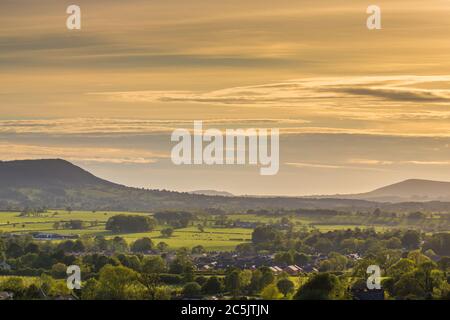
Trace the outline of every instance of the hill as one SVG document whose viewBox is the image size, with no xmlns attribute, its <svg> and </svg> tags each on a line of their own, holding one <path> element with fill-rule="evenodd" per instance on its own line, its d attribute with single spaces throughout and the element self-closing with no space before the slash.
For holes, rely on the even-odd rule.
<svg viewBox="0 0 450 320">
<path fill-rule="evenodd" d="M 206 211 L 218 208 L 235 212 L 243 212 L 249 209 L 277 209 L 281 208 L 290 209 L 324 209 L 360 211 L 371 211 L 377 208 L 383 208 L 387 210 L 427 210 L 450 211 L 450 203 L 436 202 L 414 202 L 390 204 L 355 198 L 340 199 L 331 197 L 325 198 L 279 197 L 244 197 L 182 193 L 163 190 L 151 190 L 128 187 L 101 179 L 67 161 L 58 159 L 48 160 L 28 160 L 0 162 L 0 210 L 21 210 L 27 207 L 34 208 L 63 208 L 70 207 L 77 210 L 141 211 L 146 212 L 161 210 L 199 210 Z M 387 194 L 376 192 L 375 196 Z"/>
<path fill-rule="evenodd" d="M 411 179 L 379 188 L 370 192 L 352 195 L 339 195 L 335 197 L 350 199 L 361 199 L 373 201 L 388 202 L 403 202 L 412 201 L 416 202 L 425 201 L 450 201 L 450 182 L 435 181 L 415 179 Z"/>
</svg>

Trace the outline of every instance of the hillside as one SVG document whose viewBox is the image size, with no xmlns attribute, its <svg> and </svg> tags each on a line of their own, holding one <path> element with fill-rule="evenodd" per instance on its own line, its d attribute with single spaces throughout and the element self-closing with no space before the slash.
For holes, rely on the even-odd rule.
<svg viewBox="0 0 450 320">
<path fill-rule="evenodd" d="M 373 201 L 387 202 L 426 201 L 450 201 L 450 182 L 446 182 L 415 179 L 410 179 L 397 183 L 379 188 L 370 192 L 353 195 L 336 196 L 340 198 L 355 199 L 361 199 Z"/>
<path fill-rule="evenodd" d="M 128 187 L 110 182 L 97 177 L 65 160 L 53 159 L 51 160 L 32 160 L 0 162 L 0 210 L 21 210 L 26 207 L 38 208 L 42 207 L 53 208 L 63 208 L 70 207 L 75 210 L 153 211 L 178 209 L 183 210 L 207 210 L 211 208 L 219 208 L 238 212 L 242 212 L 248 209 L 276 209 L 280 208 L 293 209 L 322 209 L 371 211 L 378 207 L 388 210 L 427 210 L 450 211 L 450 203 L 434 202 L 416 202 L 389 204 L 361 199 L 316 198 L 274 197 L 242 197 L 183 193 L 160 190 L 151 190 Z M 387 193 L 378 193 L 374 196 L 383 195 Z"/>
</svg>

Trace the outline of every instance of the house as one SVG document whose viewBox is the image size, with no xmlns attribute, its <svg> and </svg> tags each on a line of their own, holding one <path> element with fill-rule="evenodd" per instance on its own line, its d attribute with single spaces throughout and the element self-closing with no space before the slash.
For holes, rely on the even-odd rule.
<svg viewBox="0 0 450 320">
<path fill-rule="evenodd" d="M 289 265 L 283 269 L 283 271 L 290 275 L 295 276 L 304 271 L 303 270 L 303 269 L 296 265 Z"/>
<path fill-rule="evenodd" d="M 315 266 L 311 264 L 308 264 L 303 267 L 304 272 L 310 273 L 313 272 L 318 272 L 318 270 Z"/>
<path fill-rule="evenodd" d="M 361 258 L 359 254 L 357 253 L 354 253 L 346 255 L 347 258 L 353 260 L 361 260 Z"/>
<path fill-rule="evenodd" d="M 10 292 L 0 292 L 0 301 L 3 300 L 13 300 L 14 294 Z"/>
<path fill-rule="evenodd" d="M 208 265 L 204 265 L 198 268 L 200 272 L 201 271 L 211 271 L 209 270 L 213 269 L 213 267 L 207 264 Z"/>
<path fill-rule="evenodd" d="M 258 225 L 258 223 L 256 222 L 249 222 L 239 221 L 235 221 L 234 223 L 234 227 L 237 228 L 242 228 L 253 229 L 257 227 Z"/>
<path fill-rule="evenodd" d="M 269 267 L 269 268 L 273 273 L 277 274 L 283 272 L 283 268 L 282 270 L 281 268 L 277 266 L 272 266 L 274 267 Z"/>
<path fill-rule="evenodd" d="M 38 240 L 60 240 L 64 239 L 64 236 L 58 234 L 46 233 L 39 233 L 33 235 L 33 239 Z"/>
</svg>

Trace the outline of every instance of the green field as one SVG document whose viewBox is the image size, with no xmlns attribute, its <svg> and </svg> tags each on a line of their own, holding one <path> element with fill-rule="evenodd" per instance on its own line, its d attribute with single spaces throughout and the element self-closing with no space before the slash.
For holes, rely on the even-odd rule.
<svg viewBox="0 0 450 320">
<path fill-rule="evenodd" d="M 176 229 L 170 238 L 161 237 L 160 230 L 166 226 L 157 226 L 154 231 L 143 233 L 134 233 L 116 234 L 109 231 L 105 230 L 106 221 L 111 217 L 119 214 L 148 215 L 148 213 L 108 212 L 97 212 L 75 211 L 71 212 L 63 211 L 50 211 L 38 217 L 31 216 L 21 217 L 18 212 L 0 212 L 0 232 L 4 232 L 22 234 L 33 232 L 39 232 L 56 233 L 64 235 L 92 235 L 90 236 L 102 235 L 108 238 L 116 236 L 120 236 L 124 238 L 130 243 L 139 238 L 145 237 L 149 237 L 156 243 L 163 241 L 168 244 L 170 248 L 175 249 L 183 247 L 191 248 L 198 245 L 202 245 L 208 250 L 216 250 L 220 251 L 233 250 L 236 245 L 249 241 L 251 238 L 252 229 L 232 228 L 220 228 L 206 227 L 202 233 L 194 226 L 190 226 L 186 228 Z M 70 220 L 81 220 L 87 223 L 87 227 L 75 230 L 71 229 L 54 229 L 55 222 L 62 222 Z M 94 226 L 89 226 L 89 222 L 97 221 L 99 223 Z"/>
<path fill-rule="evenodd" d="M 95 236 L 102 235 L 108 238 L 119 236 L 123 237 L 130 243 L 141 237 L 150 237 L 154 243 L 165 242 L 172 249 L 177 249 L 183 247 L 191 248 L 198 245 L 202 245 L 207 250 L 225 251 L 232 250 L 239 244 L 251 241 L 252 228 L 226 228 L 214 226 L 214 217 L 209 217 L 202 233 L 196 226 L 205 220 L 193 221 L 187 228 L 176 229 L 170 238 L 161 237 L 160 230 L 168 226 L 158 225 L 152 232 L 115 234 L 105 229 L 106 221 L 111 217 L 119 214 L 132 215 L 152 215 L 148 213 L 136 212 L 108 212 L 100 211 L 96 212 L 82 211 L 48 210 L 47 212 L 36 215 L 21 216 L 19 212 L 0 212 L 0 232 L 23 234 L 35 232 L 57 233 L 63 235 Z M 289 217 L 296 231 L 302 228 L 313 228 L 323 232 L 346 229 L 368 228 L 373 226 L 357 224 L 330 222 L 319 217 L 317 219 L 293 216 Z M 275 223 L 279 222 L 280 217 L 261 216 L 250 214 L 231 214 L 226 216 L 228 221 L 254 222 L 265 223 Z M 71 220 L 82 220 L 86 226 L 82 229 L 55 229 L 55 222 L 63 223 Z M 384 231 L 391 226 L 377 225 L 372 227 L 377 231 Z"/>
</svg>

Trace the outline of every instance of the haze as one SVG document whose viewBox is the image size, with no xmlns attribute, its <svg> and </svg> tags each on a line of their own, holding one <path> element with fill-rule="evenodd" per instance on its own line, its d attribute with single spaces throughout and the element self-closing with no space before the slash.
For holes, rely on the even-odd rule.
<svg viewBox="0 0 450 320">
<path fill-rule="evenodd" d="M 140 0 L 118 1 L 114 0 L 76 1 L 82 11 L 82 31 L 70 31 L 65 28 L 66 8 L 75 1 L 42 0 L 38 1 L 2 0 L 0 18 L 0 160 L 51 158 L 67 159 L 103 178 L 131 186 L 187 191 L 201 189 L 225 190 L 235 194 L 292 195 L 358 193 L 410 178 L 450 181 L 450 8 L 448 0 L 406 1 L 401 0 L 377 1 L 382 10 L 382 30 L 369 31 L 366 27 L 368 1 L 282 1 Z M 207 128 L 280 128 L 280 170 L 276 176 L 260 176 L 257 168 L 249 166 L 174 166 L 170 159 L 170 133 L 177 128 L 193 128 L 193 120 L 202 120 Z"/>
</svg>

